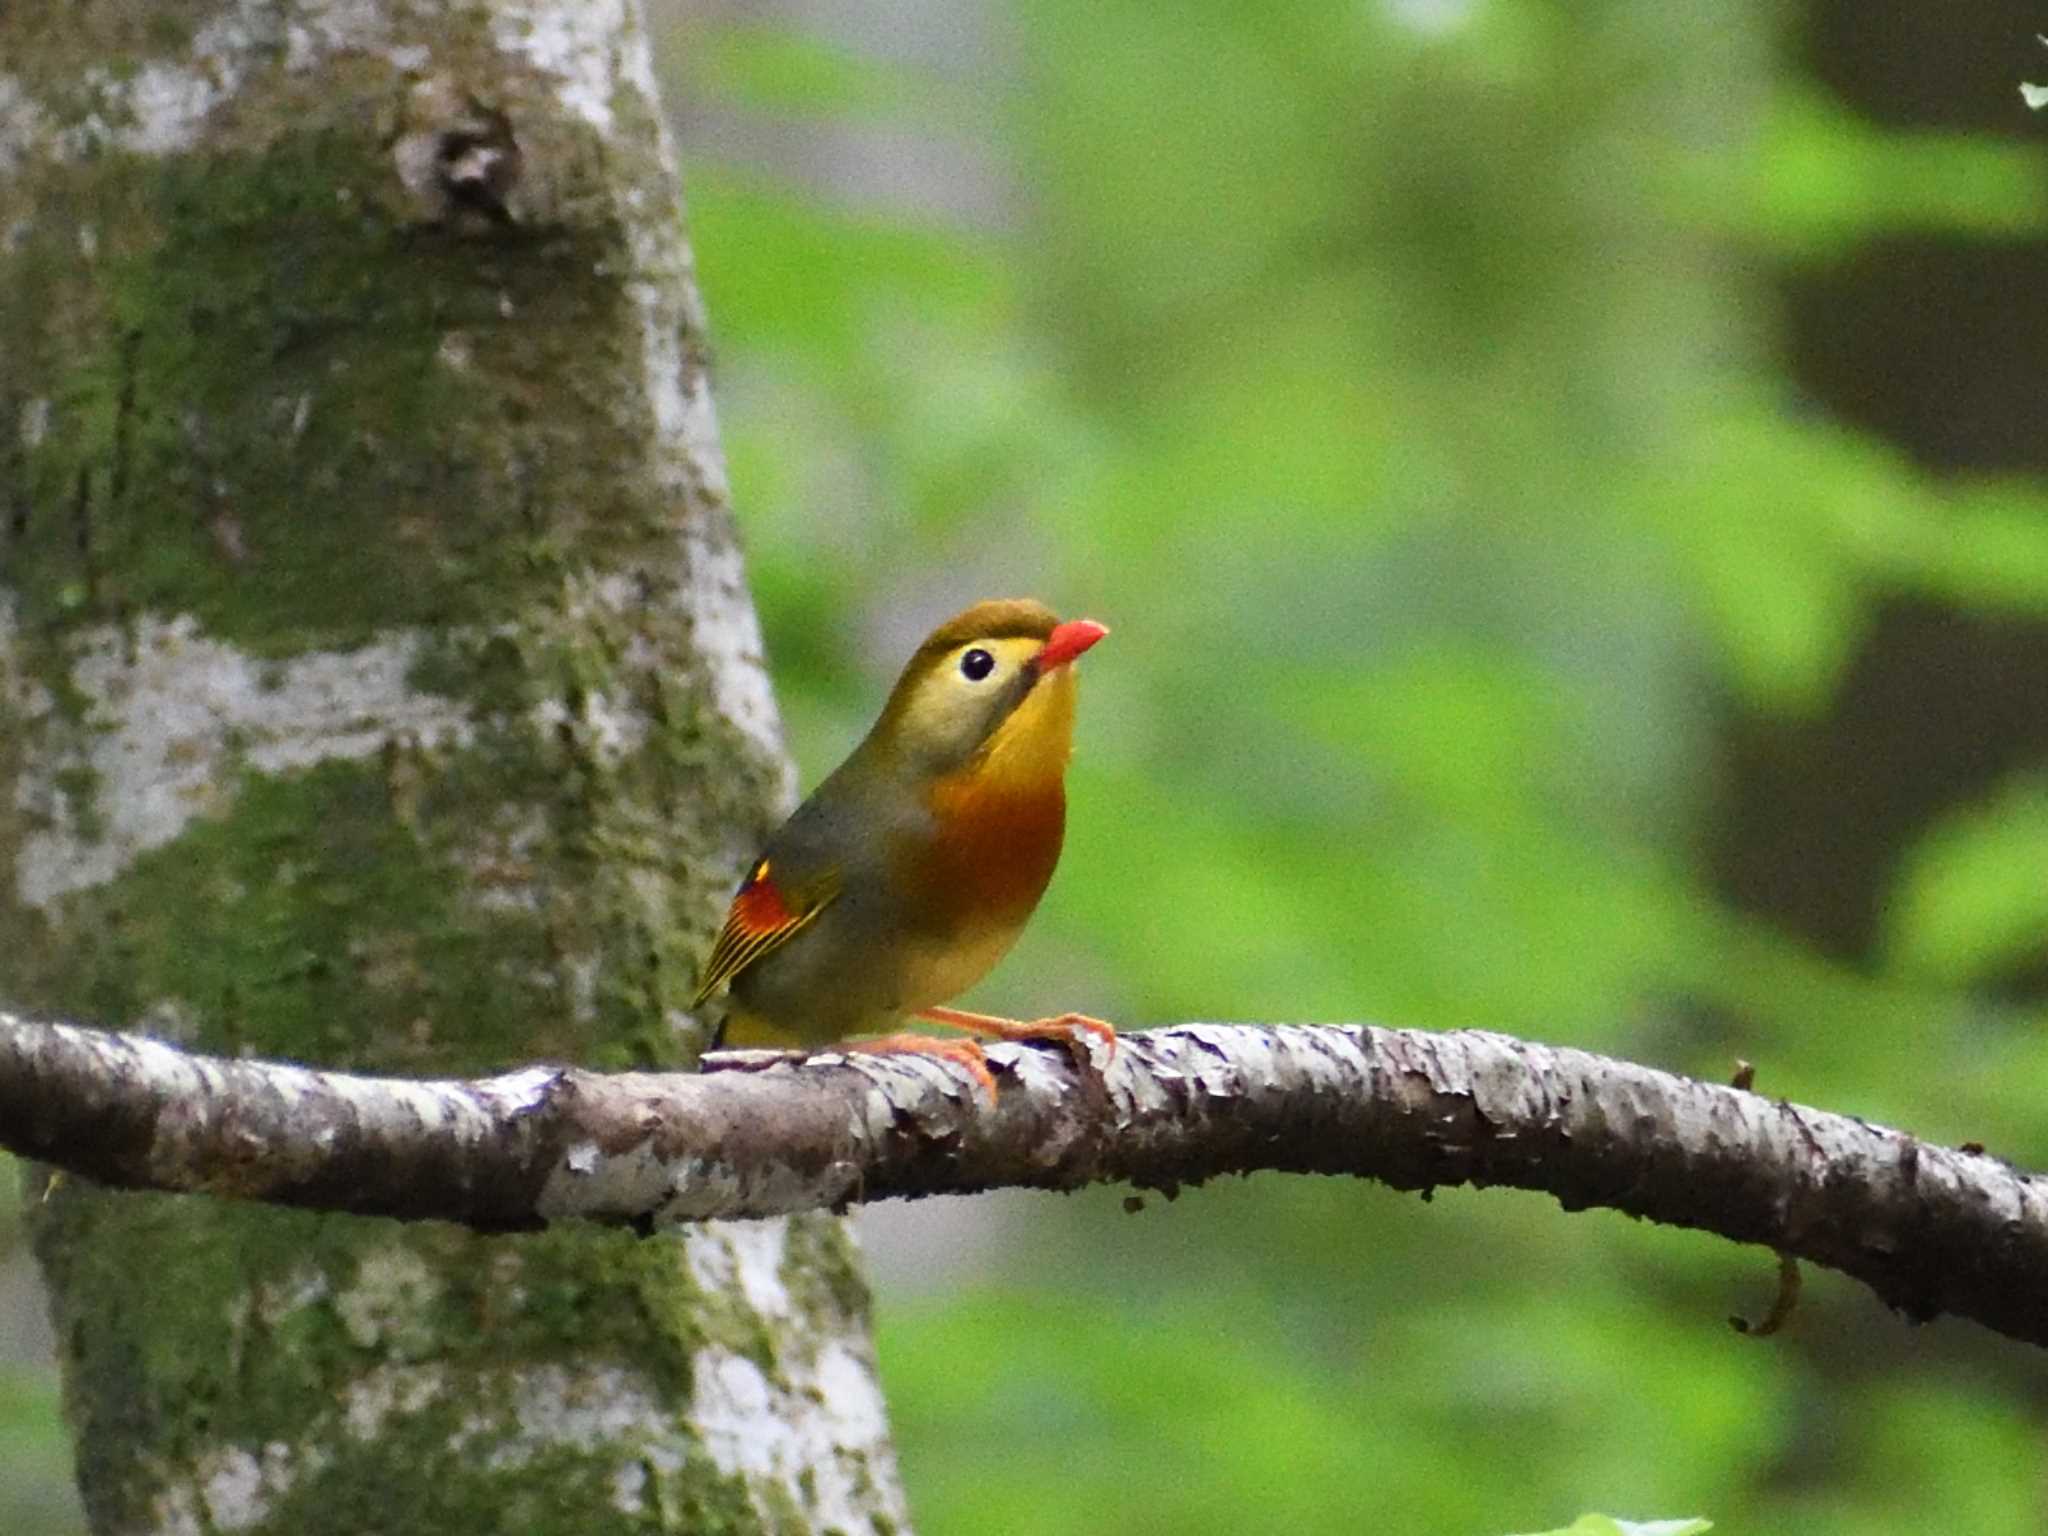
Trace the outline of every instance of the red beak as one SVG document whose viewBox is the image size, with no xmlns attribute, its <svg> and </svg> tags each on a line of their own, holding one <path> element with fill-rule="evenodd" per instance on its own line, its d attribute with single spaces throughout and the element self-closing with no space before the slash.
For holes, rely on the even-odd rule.
<svg viewBox="0 0 2048 1536">
<path fill-rule="evenodd" d="M 1040 676 L 1071 662 L 1109 633 L 1107 627 L 1093 620 L 1075 619 L 1057 625 L 1033 661 Z"/>
</svg>

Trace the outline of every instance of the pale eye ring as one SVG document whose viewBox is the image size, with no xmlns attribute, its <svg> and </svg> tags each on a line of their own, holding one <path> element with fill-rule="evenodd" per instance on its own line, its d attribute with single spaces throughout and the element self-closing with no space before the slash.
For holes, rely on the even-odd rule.
<svg viewBox="0 0 2048 1536">
<path fill-rule="evenodd" d="M 994 658 L 990 652 L 980 647 L 974 647 L 963 653 L 959 664 L 962 675 L 972 682 L 978 682 L 988 678 L 994 667 Z"/>
</svg>

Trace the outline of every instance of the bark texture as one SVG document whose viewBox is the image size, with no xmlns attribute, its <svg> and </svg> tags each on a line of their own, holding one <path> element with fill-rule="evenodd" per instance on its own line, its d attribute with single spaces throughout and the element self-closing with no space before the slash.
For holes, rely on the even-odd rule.
<svg viewBox="0 0 2048 1536">
<path fill-rule="evenodd" d="M 575 1219 L 658 1225 L 1007 1186 L 1065 1189 L 1112 1179 L 1166 1192 L 1222 1174 L 1267 1170 L 1368 1176 L 1402 1189 L 1501 1184 L 1550 1192 L 1569 1210 L 1598 1206 L 1764 1245 L 1851 1274 L 1917 1321 L 1952 1312 L 2036 1345 L 2048 1342 L 2048 1184 L 1976 1149 L 1949 1149 L 1855 1119 L 1614 1060 L 1477 1031 L 1438 1034 L 1357 1026 L 1191 1026 L 1127 1035 L 1111 1060 L 1098 1047 L 1088 1065 L 1043 1048 L 990 1047 L 1003 1090 L 992 1107 L 963 1072 L 925 1057 L 735 1053 L 707 1058 L 705 1074 L 599 1074 L 547 1066 L 472 1082 L 374 1080 L 263 1063 L 201 1060 L 150 1040 L 0 1018 L 0 1142 L 116 1186 L 179 1189 L 510 1230 Z"/>
<path fill-rule="evenodd" d="M 676 182 L 635 0 L 90 0 L 0 9 L 0 913 L 0 995 L 51 1015 L 130 1018 L 195 1048 L 414 1073 L 484 1072 L 541 1056 L 619 1068 L 687 1065 L 697 1038 L 683 1001 L 734 871 L 787 800 L 788 781 L 728 515 Z M 589 1228 L 518 1239 L 165 1196 L 123 1197 L 65 1180 L 36 1212 L 35 1244 L 51 1287 L 83 1493 L 95 1531 L 901 1530 L 902 1509 L 849 1238 L 831 1217 L 692 1231 L 656 1245 Z"/>
</svg>

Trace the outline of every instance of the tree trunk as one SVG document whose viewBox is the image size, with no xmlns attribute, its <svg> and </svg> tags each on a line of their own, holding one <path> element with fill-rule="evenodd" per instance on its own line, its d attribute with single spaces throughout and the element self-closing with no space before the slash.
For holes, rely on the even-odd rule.
<svg viewBox="0 0 2048 1536">
<path fill-rule="evenodd" d="M 0 8 L 0 784 L 0 997 L 36 1010 L 133 1021 L 202 1048 L 414 1073 L 469 1073 L 542 1058 L 612 1066 L 685 1062 L 697 1047 L 687 989 L 732 875 L 789 791 L 728 513 L 675 179 L 636 5 L 585 0 L 170 0 Z M 518 1238 L 96 1189 L 65 1179 L 35 1209 L 35 1244 L 51 1288 L 82 1491 L 95 1531 L 901 1531 L 903 1507 L 866 1333 L 867 1298 L 845 1229 L 827 1217 L 692 1229 L 679 1241 L 584 1229 Z"/>
</svg>

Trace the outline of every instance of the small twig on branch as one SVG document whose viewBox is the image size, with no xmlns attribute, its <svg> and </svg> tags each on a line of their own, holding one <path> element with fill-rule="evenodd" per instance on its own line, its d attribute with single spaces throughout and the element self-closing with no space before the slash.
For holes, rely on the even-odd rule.
<svg viewBox="0 0 2048 1536">
<path fill-rule="evenodd" d="M 1739 1314 L 1728 1319 L 1735 1331 L 1757 1338 L 1769 1337 L 1780 1331 L 1789 1320 L 1801 1294 L 1802 1276 L 1795 1256 L 1780 1249 L 1778 1253 L 1777 1286 L 1772 1305 L 1762 1320 L 1754 1323 Z M 1739 1057 L 1730 1083 L 1734 1088 L 1746 1091 L 1753 1090 L 1756 1077 L 1755 1064 Z"/>
<path fill-rule="evenodd" d="M 702 1074 L 602 1074 L 545 1066 L 474 1081 L 417 1082 L 195 1056 L 156 1040 L 0 1017 L 0 1146 L 114 1187 L 189 1191 L 507 1231 L 573 1218 L 651 1225 L 1013 1186 L 1064 1189 L 1113 1180 L 1167 1192 L 1222 1174 L 1268 1170 L 1365 1176 L 1401 1189 L 1505 1185 L 1549 1192 L 1568 1210 L 1602 1206 L 1775 1249 L 1853 1275 L 1915 1320 L 1952 1312 L 2033 1344 L 2048 1343 L 2048 1184 L 1998 1161 L 1841 1116 L 1605 1058 L 1482 1032 L 1431 1033 L 1360 1026 L 1189 1025 L 1126 1035 L 1098 1085 L 1060 1050 L 990 1046 L 1002 1093 L 995 1107 L 947 1064 L 911 1057 L 715 1055 Z"/>
<path fill-rule="evenodd" d="M 1802 1276 L 1796 1257 L 1781 1251 L 1778 1255 L 1776 1287 L 1772 1303 L 1763 1319 L 1754 1323 L 1740 1315 L 1731 1316 L 1729 1322 L 1735 1331 L 1756 1338 L 1769 1337 L 1779 1332 L 1789 1320 L 1796 1306 L 1802 1290 Z"/>
</svg>

